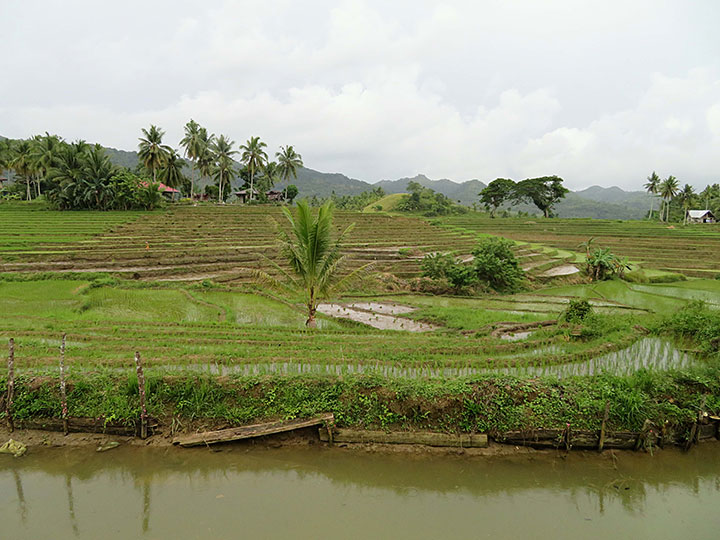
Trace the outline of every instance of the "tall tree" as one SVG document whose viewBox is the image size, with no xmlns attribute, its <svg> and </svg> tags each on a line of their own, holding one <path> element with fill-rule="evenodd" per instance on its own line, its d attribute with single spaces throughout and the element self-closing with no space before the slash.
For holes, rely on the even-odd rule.
<svg viewBox="0 0 720 540">
<path fill-rule="evenodd" d="M 288 190 L 290 177 L 291 178 L 297 179 L 297 170 L 303 166 L 302 156 L 295 151 L 292 145 L 285 146 L 281 146 L 280 151 L 275 153 L 278 164 L 279 173 L 281 178 L 286 185 L 284 198 L 288 200 Z"/>
<path fill-rule="evenodd" d="M 242 161 L 248 169 L 250 176 L 250 200 L 254 198 L 254 174 L 263 167 L 268 158 L 267 154 L 264 149 L 268 145 L 261 141 L 259 137 L 251 137 L 245 144 L 240 146 L 240 150 L 242 151 L 241 158 Z"/>
<path fill-rule="evenodd" d="M 171 188 L 177 188 L 182 186 L 186 180 L 183 170 L 185 163 L 175 150 L 171 148 L 168 153 L 167 157 L 160 171 L 159 178 L 162 183 Z"/>
<path fill-rule="evenodd" d="M 26 181 L 26 197 L 28 201 L 31 200 L 31 191 L 30 184 L 33 173 L 34 173 L 33 148 L 31 141 L 27 140 L 20 140 L 14 144 L 10 162 L 10 167 L 18 175 Z"/>
<path fill-rule="evenodd" d="M 675 196 L 677 195 L 679 187 L 677 179 L 671 175 L 660 184 L 659 193 L 664 202 L 665 223 L 669 221 L 669 217 L 670 203 Z"/>
<path fill-rule="evenodd" d="M 237 152 L 232 148 L 235 143 L 224 135 L 220 135 L 214 142 L 211 147 L 215 158 L 214 161 L 213 176 L 218 184 L 219 189 L 218 202 L 224 202 L 224 194 L 223 190 L 225 183 L 230 184 L 235 175 L 234 162 L 232 158 Z"/>
<path fill-rule="evenodd" d="M 139 138 L 139 149 L 138 156 L 146 169 L 152 171 L 153 182 L 157 184 L 157 173 L 166 160 L 171 147 L 161 143 L 165 132 L 161 129 L 154 125 L 151 125 L 149 131 L 142 127 L 142 132 L 144 136 Z"/>
<path fill-rule="evenodd" d="M 280 178 L 279 167 L 277 163 L 272 161 L 267 161 L 262 170 L 262 178 L 258 178 L 258 188 L 260 192 L 264 192 L 273 188 L 275 184 Z"/>
<path fill-rule="evenodd" d="M 0 139 L 0 174 L 4 171 L 8 171 L 8 178 L 11 171 L 11 165 L 13 150 L 13 141 L 10 139 Z"/>
<path fill-rule="evenodd" d="M 191 160 L 192 164 L 191 189 L 190 197 L 193 198 L 194 194 L 195 180 L 196 175 L 199 169 L 199 161 L 207 147 L 209 143 L 206 129 L 202 127 L 192 119 L 184 126 L 184 136 L 180 143 L 185 151 L 185 157 Z"/>
<path fill-rule="evenodd" d="M 483 203 L 486 209 L 490 210 L 493 219 L 497 210 L 504 203 L 512 199 L 516 186 L 515 182 L 509 179 L 501 178 L 497 178 L 488 184 L 479 194 L 481 203 Z"/>
<path fill-rule="evenodd" d="M 646 190 L 651 196 L 651 207 L 649 217 L 652 221 L 653 216 L 654 204 L 655 197 L 658 193 L 658 191 L 661 181 L 660 177 L 659 177 L 654 170 L 651 175 L 647 177 L 647 181 L 644 186 Z"/>
<path fill-rule="evenodd" d="M 201 148 L 197 160 L 198 171 L 201 177 L 210 177 L 214 166 L 215 156 L 212 147 L 215 141 L 215 135 L 213 134 L 208 135 L 206 128 L 201 127 L 199 131 L 199 137 L 201 141 Z"/>
<path fill-rule="evenodd" d="M 694 190 L 692 186 L 686 183 L 683 188 L 678 194 L 678 198 L 684 211 L 684 215 L 683 222 L 686 226 L 687 222 L 687 217 L 688 211 L 690 207 L 695 196 Z"/>
<path fill-rule="evenodd" d="M 565 197 L 569 190 L 562 185 L 563 179 L 557 176 L 542 177 L 526 179 L 517 183 L 515 189 L 515 198 L 518 202 L 523 201 L 528 201 L 533 203 L 537 208 L 541 210 L 546 218 L 551 216 L 553 206 L 561 199 Z"/>
</svg>

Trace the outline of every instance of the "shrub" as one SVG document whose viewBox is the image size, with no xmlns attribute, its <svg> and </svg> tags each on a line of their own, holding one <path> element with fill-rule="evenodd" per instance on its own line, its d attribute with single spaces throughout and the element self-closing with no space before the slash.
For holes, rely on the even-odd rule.
<svg viewBox="0 0 720 540">
<path fill-rule="evenodd" d="M 521 289 L 524 275 L 512 250 L 512 242 L 501 238 L 487 238 L 481 242 L 473 252 L 474 259 L 467 263 L 458 262 L 452 254 L 427 254 L 421 263 L 423 276 L 438 280 L 447 280 L 456 292 L 483 285 L 497 291 L 512 292 Z"/>
<path fill-rule="evenodd" d="M 571 300 L 568 307 L 564 312 L 561 319 L 567 322 L 583 322 L 587 317 L 593 313 L 592 305 L 586 300 Z"/>
<path fill-rule="evenodd" d="M 524 273 L 517 260 L 512 249 L 513 243 L 505 238 L 492 238 L 484 239 L 473 252 L 474 258 L 472 265 L 477 278 L 486 283 L 492 288 L 498 291 L 511 292 L 518 290 L 522 287 Z"/>
</svg>

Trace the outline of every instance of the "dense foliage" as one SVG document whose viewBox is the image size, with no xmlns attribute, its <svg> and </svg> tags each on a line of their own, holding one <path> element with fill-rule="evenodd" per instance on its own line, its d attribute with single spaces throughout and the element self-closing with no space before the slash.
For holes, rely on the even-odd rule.
<svg viewBox="0 0 720 540">
<path fill-rule="evenodd" d="M 143 129 L 138 146 L 139 166 L 132 172 L 139 178 L 138 185 L 146 188 L 150 178 L 157 191 L 159 182 L 168 187 L 182 190 L 194 198 L 197 177 L 201 176 L 211 181 L 215 188 L 205 191 L 220 202 L 226 200 L 233 179 L 239 175 L 250 189 L 251 199 L 256 199 L 260 188 L 262 196 L 278 182 L 285 183 L 285 199 L 289 198 L 287 192 L 289 180 L 297 176 L 297 170 L 303 166 L 302 157 L 290 146 L 284 146 L 276 154 L 277 162 L 270 161 L 264 149 L 267 145 L 257 137 L 251 137 L 245 145 L 240 146 L 242 167 L 233 159 L 236 154 L 235 143 L 226 135 L 215 136 L 191 119 L 185 126 L 184 136 L 180 142 L 186 157 L 192 164 L 192 176 L 189 180 L 185 173 L 189 165 L 174 148 L 163 143 L 164 130 L 154 125 Z M 3 198 L 32 200 L 46 192 L 53 205 L 61 209 L 100 209 L 153 208 L 160 199 L 153 195 L 149 205 L 147 193 L 138 193 L 131 197 L 114 195 L 109 180 L 116 173 L 130 169 L 112 165 L 106 151 L 99 145 L 91 145 L 81 140 L 68 144 L 60 136 L 47 134 L 26 140 L 0 139 L 0 172 L 6 171 L 16 181 L 9 186 L 1 186 Z"/>
<path fill-rule="evenodd" d="M 524 278 L 524 274 L 512 250 L 512 242 L 502 238 L 492 237 L 483 240 L 472 252 L 473 259 L 467 262 L 459 261 L 452 255 L 439 253 L 426 255 L 421 263 L 423 276 L 438 280 L 447 280 L 456 293 L 471 290 L 477 286 L 503 292 L 512 292 L 520 289 Z"/>
<path fill-rule="evenodd" d="M 403 196 L 401 200 L 397 203 L 396 210 L 404 212 L 419 212 L 426 216 L 435 216 L 466 212 L 467 209 L 454 203 L 448 197 L 429 188 L 424 187 L 418 182 L 410 181 L 407 186 L 408 194 Z"/>
<path fill-rule="evenodd" d="M 335 208 L 346 210 L 354 210 L 361 211 L 369 205 L 383 198 L 386 194 L 382 188 L 379 187 L 372 190 L 363 192 L 357 195 L 353 195 L 337 196 L 334 191 L 329 198 L 321 198 L 315 197 L 311 198 L 309 202 L 311 206 L 320 206 L 328 202 L 332 202 Z"/>
</svg>

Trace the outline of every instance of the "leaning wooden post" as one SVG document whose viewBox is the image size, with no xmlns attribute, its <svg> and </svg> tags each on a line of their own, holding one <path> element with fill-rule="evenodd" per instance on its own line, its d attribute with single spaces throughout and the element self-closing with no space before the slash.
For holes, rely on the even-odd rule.
<svg viewBox="0 0 720 540">
<path fill-rule="evenodd" d="M 64 360 L 65 356 L 66 340 L 66 333 L 63 333 L 60 351 L 60 392 L 62 412 L 62 422 L 64 435 L 67 435 L 69 431 L 68 424 L 68 411 L 66 391 L 65 370 L 65 364 Z"/>
<path fill-rule="evenodd" d="M 138 381 L 140 401 L 141 413 L 140 437 L 143 439 L 147 438 L 147 425 L 146 392 L 145 381 L 140 354 L 141 353 L 137 352 L 135 354 L 135 362 Z"/>
<path fill-rule="evenodd" d="M 598 447 L 598 451 L 601 452 L 603 451 L 606 434 L 606 425 L 609 415 L 610 402 L 606 401 L 604 414 L 601 426 Z"/>
<path fill-rule="evenodd" d="M 12 411 L 14 395 L 14 339 L 10 337 L 9 344 L 9 353 L 7 365 L 8 373 L 6 403 L 6 416 L 7 426 L 10 432 L 14 432 L 14 425 L 12 415 Z"/>
</svg>

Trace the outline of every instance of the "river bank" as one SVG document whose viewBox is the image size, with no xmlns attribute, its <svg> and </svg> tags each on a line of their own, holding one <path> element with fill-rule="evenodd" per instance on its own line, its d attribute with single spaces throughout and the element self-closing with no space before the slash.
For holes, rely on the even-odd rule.
<svg viewBox="0 0 720 540">
<path fill-rule="evenodd" d="M 676 445 L 688 447 L 703 439 L 717 437 L 720 406 L 720 367 L 710 364 L 663 372 L 642 371 L 629 376 L 600 375 L 559 379 L 491 375 L 452 379 L 396 379 L 374 375 L 332 376 L 218 376 L 194 373 L 148 376 L 146 383 L 149 439 L 141 444 L 164 445 L 175 436 L 269 421 L 307 418 L 332 412 L 336 428 L 363 433 L 367 430 L 459 434 L 483 433 L 506 446 L 529 446 L 555 448 L 618 448 L 653 449 L 659 446 Z M 137 377 L 112 371 L 70 373 L 66 384 L 70 430 L 129 436 L 139 435 L 140 402 Z M 25 373 L 16 377 L 12 414 L 16 427 L 60 430 L 62 412 L 57 379 L 51 376 Z M 317 428 L 311 429 L 312 440 L 317 440 Z M 0 404 L 4 410 L 4 395 L 0 395 Z"/>
</svg>

